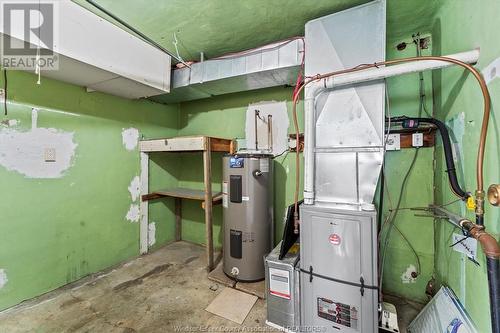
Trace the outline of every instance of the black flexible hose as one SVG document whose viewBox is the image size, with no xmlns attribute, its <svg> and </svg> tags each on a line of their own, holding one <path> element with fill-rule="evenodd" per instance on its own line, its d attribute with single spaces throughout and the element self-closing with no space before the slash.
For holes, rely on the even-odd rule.
<svg viewBox="0 0 500 333">
<path fill-rule="evenodd" d="M 448 130 L 443 122 L 434 118 L 415 118 L 402 116 L 400 117 L 392 117 L 390 122 L 402 122 L 407 120 L 414 121 L 421 123 L 426 123 L 435 125 L 438 129 L 440 133 L 442 139 L 448 176 L 450 184 L 454 193 L 458 196 L 465 202 L 471 195 L 465 191 L 461 188 L 458 182 L 453 155 L 452 151 L 451 142 Z"/>
<path fill-rule="evenodd" d="M 489 292 L 491 316 L 492 332 L 495 333 L 500 333 L 500 293 L 499 278 L 500 270 L 499 259 L 486 256 Z"/>
<path fill-rule="evenodd" d="M 484 225 L 484 215 L 476 215 L 476 224 L 481 225 L 481 226 Z"/>
</svg>

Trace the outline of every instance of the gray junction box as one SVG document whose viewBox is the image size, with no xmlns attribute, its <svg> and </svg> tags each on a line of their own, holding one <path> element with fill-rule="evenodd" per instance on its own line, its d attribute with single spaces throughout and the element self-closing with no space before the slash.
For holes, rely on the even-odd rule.
<svg viewBox="0 0 500 333">
<path fill-rule="evenodd" d="M 300 325 L 300 305 L 299 300 L 300 296 L 299 285 L 300 281 L 299 252 L 296 244 L 292 247 L 282 260 L 279 259 L 281 241 L 276 248 L 265 258 L 266 280 L 267 324 L 271 326 L 295 333 Z"/>
</svg>

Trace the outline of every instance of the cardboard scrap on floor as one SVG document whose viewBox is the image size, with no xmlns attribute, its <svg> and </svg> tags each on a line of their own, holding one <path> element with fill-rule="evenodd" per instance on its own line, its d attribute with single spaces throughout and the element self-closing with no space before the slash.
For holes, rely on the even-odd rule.
<svg viewBox="0 0 500 333">
<path fill-rule="evenodd" d="M 258 297 L 230 288 L 226 287 L 222 291 L 208 306 L 205 310 L 219 316 L 237 323 L 242 324 L 256 302 Z"/>
</svg>

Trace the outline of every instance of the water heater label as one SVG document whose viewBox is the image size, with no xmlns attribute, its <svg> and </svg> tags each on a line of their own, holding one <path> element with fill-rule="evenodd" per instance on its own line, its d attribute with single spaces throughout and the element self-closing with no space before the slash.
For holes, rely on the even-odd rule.
<svg viewBox="0 0 500 333">
<path fill-rule="evenodd" d="M 231 157 L 230 160 L 230 168 L 243 168 L 244 166 L 244 158 L 238 157 Z"/>
<path fill-rule="evenodd" d="M 269 171 L 269 159 L 265 158 L 261 158 L 259 162 L 259 167 L 260 171 L 264 173 L 268 173 Z"/>
<path fill-rule="evenodd" d="M 290 285 L 290 278 L 289 271 L 278 269 L 273 268 L 269 268 L 269 290 L 270 294 L 282 298 L 291 300 Z"/>
<path fill-rule="evenodd" d="M 337 234 L 331 234 L 329 237 L 329 242 L 334 245 L 340 245 L 341 241 L 341 237 Z"/>
</svg>

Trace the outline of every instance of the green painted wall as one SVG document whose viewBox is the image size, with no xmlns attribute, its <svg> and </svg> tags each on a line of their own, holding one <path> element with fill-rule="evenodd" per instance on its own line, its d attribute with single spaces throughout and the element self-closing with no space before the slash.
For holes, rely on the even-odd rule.
<svg viewBox="0 0 500 333">
<path fill-rule="evenodd" d="M 370 1 L 368 0 L 314 0 L 302 1 L 299 6 L 296 0 L 252 0 L 238 1 L 216 0 L 148 0 L 146 6 L 144 1 L 130 0 L 94 0 L 100 5 L 130 24 L 170 51 L 175 54 L 173 32 L 177 34 L 179 54 L 186 60 L 200 60 L 200 52 L 204 52 L 207 59 L 229 52 L 239 51 L 259 46 L 286 38 L 304 34 L 304 24 L 309 20 L 337 12 Z M 389 39 L 402 39 L 417 31 L 424 32 L 429 31 L 435 11 L 439 8 L 441 0 L 387 0 L 387 33 Z M 72 0 L 75 2 L 94 11 L 84 0 Z"/>
<path fill-rule="evenodd" d="M 293 89 L 279 87 L 264 90 L 233 94 L 197 101 L 181 103 L 179 135 L 191 135 L 200 134 L 231 138 L 245 138 L 245 120 L 248 104 L 264 101 L 286 101 L 290 122 L 289 134 L 293 132 L 293 126 L 291 114 L 292 106 L 291 97 Z M 295 170 L 295 153 L 289 153 L 275 159 L 274 165 L 275 179 L 275 192 L 274 207 L 276 226 L 275 240 L 279 241 L 283 232 L 283 220 L 285 209 L 293 200 L 295 184 L 294 180 Z M 184 201 L 183 206 L 183 239 L 200 243 L 205 243 L 205 237 L 204 214 L 200 207 L 199 202 Z M 200 154 L 192 154 L 190 155 L 181 155 L 182 165 L 191 167 L 182 168 L 179 183 L 182 187 L 203 188 L 202 160 Z M 213 189 L 221 192 L 222 154 L 215 154 L 213 158 Z M 222 236 L 221 230 L 222 212 L 221 205 L 214 208 L 214 236 L 217 246 L 221 246 Z M 299 123 L 302 124 L 303 106 L 301 102 L 297 107 L 299 114 Z"/>
<path fill-rule="evenodd" d="M 7 117 L 1 116 L 2 121 L 9 119 L 20 121 L 16 129 L 25 132 L 31 129 L 31 107 L 38 107 L 38 127 L 47 127 L 74 133 L 74 141 L 77 145 L 73 166 L 68 169 L 61 178 L 47 179 L 26 178 L 19 173 L 0 166 L 0 182 L 2 189 L 0 196 L 0 268 L 5 270 L 8 281 L 0 291 L 0 310 L 116 264 L 139 254 L 139 223 L 130 223 L 125 217 L 132 202 L 128 187 L 134 177 L 140 174 L 139 153 L 137 149 L 127 151 L 122 142 L 122 128 L 136 127 L 145 137 L 172 136 L 177 134 L 178 118 L 178 107 L 161 105 L 146 101 L 131 101 L 98 93 L 86 93 L 83 88 L 43 78 L 41 87 L 36 85 L 36 77 L 27 73 L 9 71 L 9 113 Z M 150 212 L 151 220 L 156 222 L 156 245 L 164 243 L 173 237 L 171 204 L 158 202 L 151 205 Z M 151 177 L 156 184 L 166 186 L 176 181 L 170 174 L 170 163 L 163 158 L 152 158 Z M 42 159 L 43 147 L 38 147 Z"/>
<path fill-rule="evenodd" d="M 291 113 L 291 89 L 278 87 L 270 89 L 221 96 L 197 101 L 181 103 L 179 135 L 204 134 L 231 138 L 235 137 L 244 138 L 246 110 L 249 104 L 264 101 L 287 101 L 290 123 L 289 133 L 293 132 Z M 414 283 L 403 283 L 401 277 L 410 265 L 418 266 L 411 250 L 396 231 L 392 234 L 387 253 L 384 280 L 385 292 L 422 301 L 426 301 L 425 286 L 433 274 L 434 258 L 434 249 L 432 245 L 433 229 L 432 220 L 414 217 L 411 211 L 400 211 L 395 223 L 408 238 L 418 254 L 421 262 L 421 273 Z M 422 149 L 403 196 L 401 207 L 427 206 L 433 200 L 433 177 L 432 172 L 433 148 Z M 275 201 L 276 241 L 282 238 L 282 223 L 285 207 L 293 202 L 294 176 L 294 153 L 287 156 L 278 157 L 275 163 Z M 391 110 L 392 115 L 414 115 L 418 113 L 419 99 L 418 74 L 388 80 Z M 414 150 L 406 150 L 398 152 L 389 152 L 387 166 L 389 191 L 395 206 L 403 177 L 407 170 Z M 205 243 L 204 215 L 198 203 L 185 201 L 183 208 L 183 239 L 201 243 Z M 201 155 L 191 155 L 181 155 L 183 165 L 188 166 L 181 171 L 179 183 L 183 186 L 202 189 L 203 181 L 201 170 Z M 221 207 L 217 206 L 214 211 L 214 237 L 219 247 L 222 239 L 221 229 Z M 214 173 L 214 190 L 221 190 L 221 154 L 213 157 Z M 403 53 L 395 50 L 395 44 L 388 45 L 388 58 L 412 56 L 416 53 L 415 48 L 410 46 Z M 426 75 L 428 102 L 428 107 L 432 109 L 431 77 Z M 390 205 L 386 196 L 384 212 L 384 218 Z M 301 103 L 298 108 L 301 124 L 303 111 Z M 414 235 L 423 232 L 426 236 L 415 239 Z M 415 195 L 415 188 L 418 188 L 418 195 Z"/>
<path fill-rule="evenodd" d="M 291 111 L 291 89 L 282 87 L 223 96 L 171 106 L 160 105 L 145 101 L 130 101 L 97 93 L 88 94 L 82 88 L 46 79 L 40 87 L 36 85 L 34 75 L 9 72 L 9 119 L 20 120 L 19 128 L 27 132 L 31 125 L 31 107 L 40 108 L 38 126 L 74 132 L 74 141 L 78 144 L 74 165 L 59 179 L 28 179 L 17 173 L 0 167 L 0 182 L 4 190 L 0 196 L 0 269 L 5 269 L 9 280 L 0 291 L 0 309 L 4 308 L 125 260 L 138 254 L 139 224 L 126 221 L 125 216 L 132 201 L 127 189 L 133 177 L 140 174 L 139 151 L 129 152 L 123 148 L 121 133 L 124 128 L 135 127 L 147 138 L 199 134 L 227 137 L 244 137 L 245 114 L 248 104 L 263 101 L 287 101 L 289 115 Z M 480 254 L 478 267 L 449 249 L 452 228 L 443 222 L 415 216 L 413 211 L 401 210 L 395 222 L 417 252 L 421 263 L 421 273 L 414 283 L 404 284 L 401 277 L 410 265 L 417 265 L 413 252 L 395 229 L 387 250 L 384 278 L 384 292 L 425 302 L 425 285 L 434 274 L 440 283 L 452 286 L 483 333 L 490 331 L 484 256 Z M 418 30 L 432 33 L 432 54 L 446 54 L 481 47 L 480 68 L 484 67 L 500 54 L 500 46 L 496 43 L 496 32 L 500 26 L 495 15 L 500 11 L 500 3 L 494 0 L 475 1 L 457 0 L 426 0 L 424 5 L 421 1 L 389 2 L 387 59 L 415 55 L 415 48 L 410 45 L 403 53 L 395 50 L 395 44 Z M 205 23 L 189 27 L 181 24 L 192 20 L 192 5 L 172 12 L 169 6 L 148 6 L 156 10 L 136 26 L 171 48 L 171 33 L 179 30 L 182 56 L 195 58 L 200 50 L 211 56 L 230 50 L 237 50 L 285 37 L 280 31 L 287 30 L 292 35 L 299 34 L 311 11 L 294 12 L 298 22 L 277 22 L 272 25 L 266 17 L 250 15 L 229 15 L 234 8 L 226 7 L 214 12 L 218 18 L 207 17 Z M 462 154 L 461 179 L 471 191 L 475 188 L 475 160 L 482 108 L 481 96 L 475 82 L 457 68 L 425 74 L 428 109 L 449 122 L 464 114 L 464 129 L 460 128 L 460 122 L 450 123 Z M 401 207 L 425 206 L 432 202 L 447 203 L 453 199 L 446 179 L 440 139 L 436 149 L 422 149 L 403 195 Z M 202 187 L 202 160 L 200 154 L 151 154 L 150 187 L 154 189 L 170 186 Z M 275 165 L 275 203 L 276 241 L 281 237 L 284 208 L 293 201 L 294 153 L 277 158 Z M 416 115 L 418 108 L 418 75 L 411 75 L 387 80 L 391 115 Z M 385 197 L 383 217 L 387 216 L 389 206 L 396 203 L 402 180 L 415 151 L 409 149 L 387 154 L 387 182 L 391 200 Z M 156 248 L 173 238 L 173 201 L 168 199 L 150 203 L 150 221 L 156 224 Z M 204 244 L 205 232 L 203 212 L 198 202 L 183 201 L 183 239 Z M 494 109 L 488 140 L 485 185 L 500 181 L 498 135 L 499 121 Z M 499 235 L 499 210 L 487 206 L 487 229 Z M 113 1 L 112 10 L 124 18 L 138 11 L 132 6 Z M 215 191 L 221 188 L 221 154 L 213 156 Z M 214 239 L 221 245 L 221 206 L 214 209 L 215 222 Z M 240 22 L 240 16 L 252 17 L 252 24 L 265 27 L 266 35 Z M 233 44 L 236 26 L 243 26 L 251 35 Z M 333 7 L 321 7 L 321 15 L 359 1 L 334 2 Z M 494 107 L 500 93 L 498 79 L 489 84 Z M 204 44 L 209 32 L 216 33 L 224 43 Z M 174 21 L 169 21 L 170 30 L 159 29 L 168 15 Z M 463 207 L 457 204 L 449 206 L 456 213 L 466 213 Z M 282 14 L 283 6 L 274 6 L 268 12 Z M 246 10 L 263 5 L 256 0 Z M 211 8 L 200 8 L 199 13 L 212 13 Z M 199 35 L 200 25 L 206 33 Z M 101 0 L 105 6 L 112 2 Z M 265 35 L 269 40 L 256 38 Z M 299 104 L 299 115 L 304 111 Z"/>
<path fill-rule="evenodd" d="M 433 229 L 433 220 L 428 218 L 415 217 L 414 211 L 404 209 L 398 212 L 394 221 L 395 226 L 390 234 L 384 267 L 383 284 L 383 292 L 419 301 L 426 301 L 425 288 L 427 283 L 432 277 L 434 264 Z M 433 148 L 421 148 L 414 166 L 411 172 L 403 192 L 400 208 L 419 207 L 424 207 L 433 202 Z M 419 112 L 419 74 L 412 74 L 393 78 L 387 80 L 389 104 L 386 110 L 387 115 L 396 116 L 404 115 L 411 116 L 417 116 Z M 386 156 L 386 190 L 384 196 L 383 222 L 387 219 L 389 209 L 395 209 L 400 193 L 403 180 L 408 171 L 416 150 L 412 149 L 404 149 L 399 151 L 389 151 Z M 387 59 L 416 56 L 416 46 L 410 43 L 404 51 L 398 51 L 395 46 L 401 41 L 388 42 L 387 51 Z M 424 77 L 427 109 L 432 114 L 432 83 L 430 74 L 426 73 Z M 410 266 L 414 266 L 419 274 L 415 281 L 407 283 L 402 277 Z M 418 255 L 420 262 L 420 269 L 416 258 L 410 246 L 396 228 L 405 236 Z M 385 237 L 381 237 L 381 252 L 384 252 Z M 430 54 L 431 47 L 423 51 L 423 55 Z M 411 40 L 411 36 L 407 36 L 404 41 Z M 390 226 L 387 221 L 384 231 Z M 378 204 L 379 199 L 377 194 L 376 200 Z"/>
<path fill-rule="evenodd" d="M 478 1 L 454 0 L 443 0 L 443 7 L 435 14 L 435 22 L 432 33 L 434 37 L 434 53 L 439 54 L 448 54 L 480 47 L 481 55 L 477 67 L 482 69 L 500 55 L 500 46 L 497 34 L 500 28 L 500 22 L 497 17 L 500 10 L 500 2 L 493 0 Z M 465 75 L 463 69 L 447 69 L 435 73 L 433 78 L 436 95 L 435 101 L 436 111 L 439 118 L 448 122 L 452 127 L 462 156 L 465 163 L 461 165 L 459 178 L 465 186 L 466 190 L 474 192 L 476 188 L 475 175 L 475 168 L 478 140 L 482 117 L 482 96 L 475 80 L 469 75 Z M 449 285 L 457 294 L 478 326 L 480 332 L 490 332 L 489 307 L 485 259 L 481 250 L 478 259 L 481 266 L 476 265 L 449 249 L 450 239 L 453 228 L 442 221 L 437 221 L 435 230 L 436 236 L 435 242 L 436 252 L 435 262 L 437 279 L 442 283 Z M 489 85 L 493 107 L 487 142 L 485 166 L 485 186 L 500 182 L 499 155 L 500 157 L 499 132 L 500 121 L 497 106 L 500 96 L 500 82 L 496 78 Z M 451 193 L 444 172 L 445 168 L 441 149 L 437 147 L 436 184 L 435 198 L 437 203 L 446 203 L 456 199 Z M 498 238 L 500 215 L 499 209 L 486 204 L 485 224 L 488 230 Z M 450 206 L 451 211 L 473 218 L 473 214 L 466 212 L 462 205 L 458 203 Z M 463 128 L 456 120 L 464 114 Z M 449 123 L 455 120 L 455 125 Z"/>
</svg>

